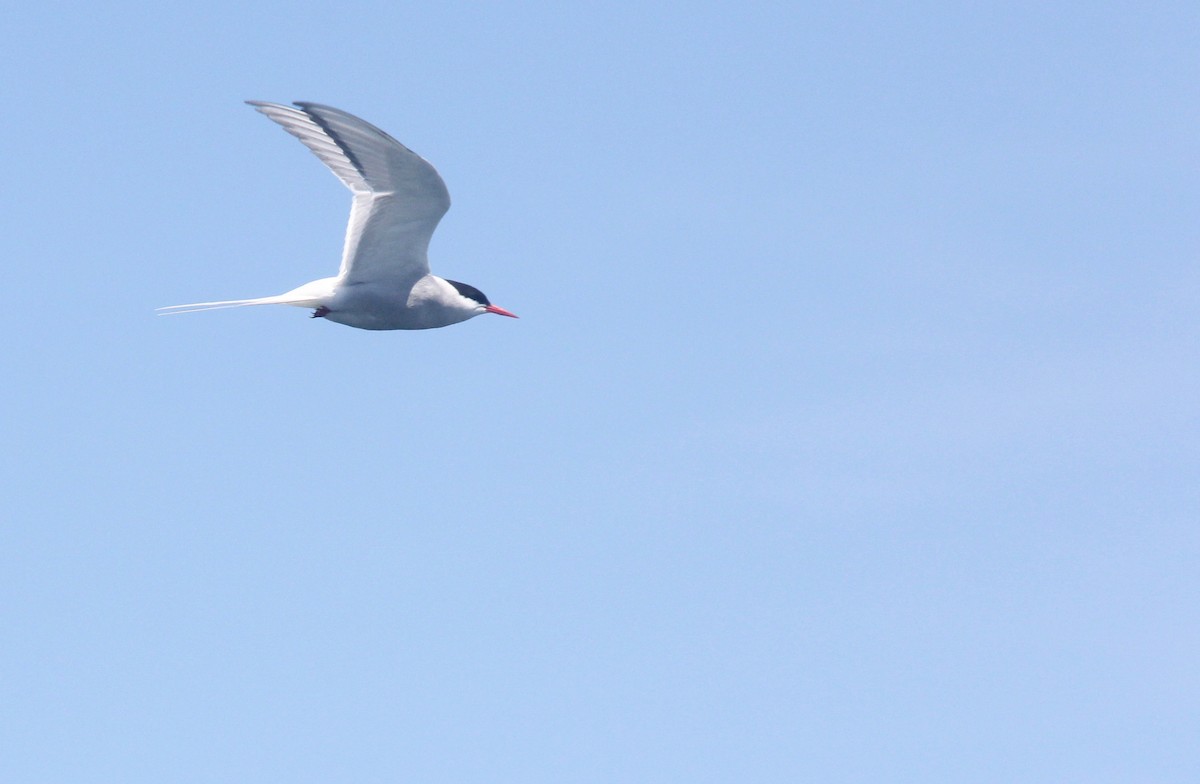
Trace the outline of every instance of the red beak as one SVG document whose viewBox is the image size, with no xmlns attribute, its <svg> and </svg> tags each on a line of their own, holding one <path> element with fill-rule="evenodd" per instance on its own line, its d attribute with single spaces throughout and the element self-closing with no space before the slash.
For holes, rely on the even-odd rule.
<svg viewBox="0 0 1200 784">
<path fill-rule="evenodd" d="M 519 318 L 518 316 L 496 305 L 485 305 L 485 311 L 490 313 L 513 318 Z"/>
</svg>

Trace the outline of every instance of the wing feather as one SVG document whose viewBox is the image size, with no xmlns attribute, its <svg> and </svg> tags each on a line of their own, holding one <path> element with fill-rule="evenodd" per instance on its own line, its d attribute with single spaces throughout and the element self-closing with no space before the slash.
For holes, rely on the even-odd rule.
<svg viewBox="0 0 1200 784">
<path fill-rule="evenodd" d="M 307 146 L 354 194 L 345 240 L 338 282 L 413 281 L 429 273 L 427 251 L 430 238 L 450 204 L 448 190 L 434 167 L 388 134 L 361 119 L 340 110 L 318 104 L 297 102 L 294 107 L 258 101 L 246 102 L 277 123 Z"/>
</svg>

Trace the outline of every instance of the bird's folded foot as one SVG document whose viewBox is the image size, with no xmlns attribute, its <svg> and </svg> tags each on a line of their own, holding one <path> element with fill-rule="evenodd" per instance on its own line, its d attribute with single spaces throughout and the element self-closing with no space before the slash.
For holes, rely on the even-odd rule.
<svg viewBox="0 0 1200 784">
<path fill-rule="evenodd" d="M 313 318 L 319 318 L 327 316 L 331 311 L 327 306 L 322 305 L 317 308 L 313 312 L 310 317 Z"/>
</svg>

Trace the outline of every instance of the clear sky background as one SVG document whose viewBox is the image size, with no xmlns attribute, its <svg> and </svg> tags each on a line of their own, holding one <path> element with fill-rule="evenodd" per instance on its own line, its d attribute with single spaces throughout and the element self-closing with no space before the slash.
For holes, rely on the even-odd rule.
<svg viewBox="0 0 1200 784">
<path fill-rule="evenodd" d="M 1200 11 L 1195 3 L 449 3 L 216 3 L 24 3 L 5 10 L 2 63 L 4 317 L 0 512 L 0 779 L 16 782 L 1192 782 L 1200 780 L 1200 223 Z M 434 272 L 476 285 L 522 320 L 483 317 L 441 331 L 368 333 L 271 307 L 156 318 L 154 306 L 277 293 L 336 271 L 350 196 L 312 155 L 242 100 L 329 102 L 376 123 L 438 166 L 455 201 L 430 247 Z"/>
</svg>

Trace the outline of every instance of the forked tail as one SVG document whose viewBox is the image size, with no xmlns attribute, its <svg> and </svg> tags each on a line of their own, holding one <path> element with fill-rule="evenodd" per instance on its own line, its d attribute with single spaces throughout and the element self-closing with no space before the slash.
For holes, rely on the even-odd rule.
<svg viewBox="0 0 1200 784">
<path fill-rule="evenodd" d="M 277 304 L 316 308 L 325 303 L 332 294 L 336 282 L 336 278 L 326 278 L 306 284 L 283 294 L 258 298 L 195 303 L 157 308 L 158 315 L 167 315 L 257 305 Z"/>
<path fill-rule="evenodd" d="M 157 315 L 168 315 L 247 306 L 252 305 L 277 304 L 290 304 L 283 301 L 278 297 L 266 297 L 262 298 L 207 302 L 161 307 L 156 309 Z"/>
</svg>

